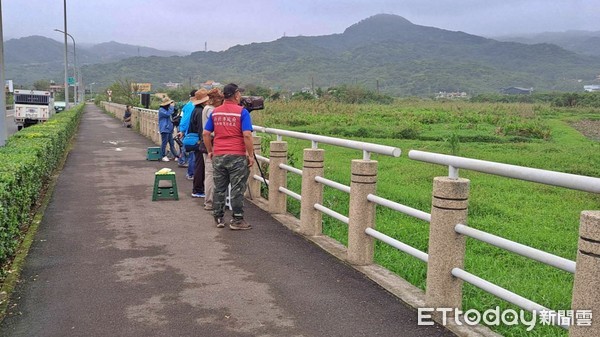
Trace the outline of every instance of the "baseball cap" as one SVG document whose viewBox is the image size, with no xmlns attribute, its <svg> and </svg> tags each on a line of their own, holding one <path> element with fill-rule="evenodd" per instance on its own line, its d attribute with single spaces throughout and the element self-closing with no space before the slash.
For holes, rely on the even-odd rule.
<svg viewBox="0 0 600 337">
<path fill-rule="evenodd" d="M 233 83 L 228 83 L 230 84 L 225 85 L 223 89 L 223 92 L 224 98 L 229 98 L 233 96 L 237 92 L 244 92 L 244 88 L 242 88 L 237 85 Z"/>
</svg>

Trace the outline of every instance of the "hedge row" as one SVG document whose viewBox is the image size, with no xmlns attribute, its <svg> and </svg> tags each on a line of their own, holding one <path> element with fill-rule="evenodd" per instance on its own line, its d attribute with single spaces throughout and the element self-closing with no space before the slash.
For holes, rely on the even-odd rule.
<svg viewBox="0 0 600 337">
<path fill-rule="evenodd" d="M 13 256 L 17 249 L 21 238 L 31 220 L 32 214 L 31 210 L 38 199 L 43 188 L 52 173 L 56 169 L 68 148 L 70 140 L 76 132 L 84 106 L 81 105 L 75 108 L 59 113 L 43 124 L 39 124 L 26 128 L 11 136 L 7 141 L 5 146 L 0 148 L 0 266 L 4 266 Z"/>
</svg>

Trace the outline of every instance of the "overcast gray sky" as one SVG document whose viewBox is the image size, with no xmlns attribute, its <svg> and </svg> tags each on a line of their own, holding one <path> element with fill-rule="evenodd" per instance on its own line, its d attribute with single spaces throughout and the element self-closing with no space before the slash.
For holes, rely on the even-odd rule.
<svg viewBox="0 0 600 337">
<path fill-rule="evenodd" d="M 167 50 L 193 51 L 204 50 L 205 40 L 209 50 L 220 51 L 238 44 L 273 41 L 283 36 L 314 36 L 341 33 L 349 26 L 372 15 L 383 13 L 400 15 L 416 24 L 486 36 L 494 36 L 521 33 L 535 33 L 548 31 L 583 30 L 600 31 L 600 0 L 294 0 L 290 1 L 274 0 L 226 0 L 67 0 L 68 31 L 78 43 L 98 43 L 112 41 Z M 41 35 L 62 41 L 61 34 L 52 30 L 63 29 L 63 0 L 0 0 L 2 8 L 4 40 L 33 35 Z"/>
</svg>

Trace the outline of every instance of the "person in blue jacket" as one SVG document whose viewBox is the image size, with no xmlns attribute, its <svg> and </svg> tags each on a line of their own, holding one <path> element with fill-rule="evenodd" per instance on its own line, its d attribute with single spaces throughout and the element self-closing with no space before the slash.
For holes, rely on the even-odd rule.
<svg viewBox="0 0 600 337">
<path fill-rule="evenodd" d="M 187 133 L 194 108 L 195 107 L 191 100 L 195 96 L 196 90 L 192 90 L 190 93 L 190 100 L 185 104 L 181 110 L 182 112 L 182 116 L 178 130 L 179 132 L 177 136 L 181 139 L 183 139 Z M 193 180 L 194 168 L 194 152 L 186 152 L 185 149 L 181 149 L 181 154 L 178 165 L 185 168 L 186 161 L 188 167 L 186 177 L 189 180 Z"/>
<path fill-rule="evenodd" d="M 174 126 L 171 119 L 174 109 L 174 101 L 167 97 L 162 99 L 158 113 L 158 121 L 159 131 L 161 135 L 161 151 L 162 161 L 168 162 L 169 160 L 166 154 L 166 148 L 167 142 L 169 143 L 171 152 L 176 159 L 179 155 L 175 148 L 174 143 L 173 134 Z"/>
</svg>

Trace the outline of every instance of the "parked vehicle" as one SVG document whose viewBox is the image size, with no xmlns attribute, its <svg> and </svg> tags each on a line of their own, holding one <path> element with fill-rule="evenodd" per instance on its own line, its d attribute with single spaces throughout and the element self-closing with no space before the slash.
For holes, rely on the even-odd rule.
<svg viewBox="0 0 600 337">
<path fill-rule="evenodd" d="M 54 108 L 56 113 L 58 113 L 65 110 L 66 108 L 66 103 L 63 101 L 55 101 L 54 104 Z"/>
<path fill-rule="evenodd" d="M 53 116 L 55 112 L 54 105 L 53 93 L 49 91 L 40 91 L 32 90 L 14 89 L 14 119 L 18 130 L 31 125 L 46 121 Z"/>
</svg>

